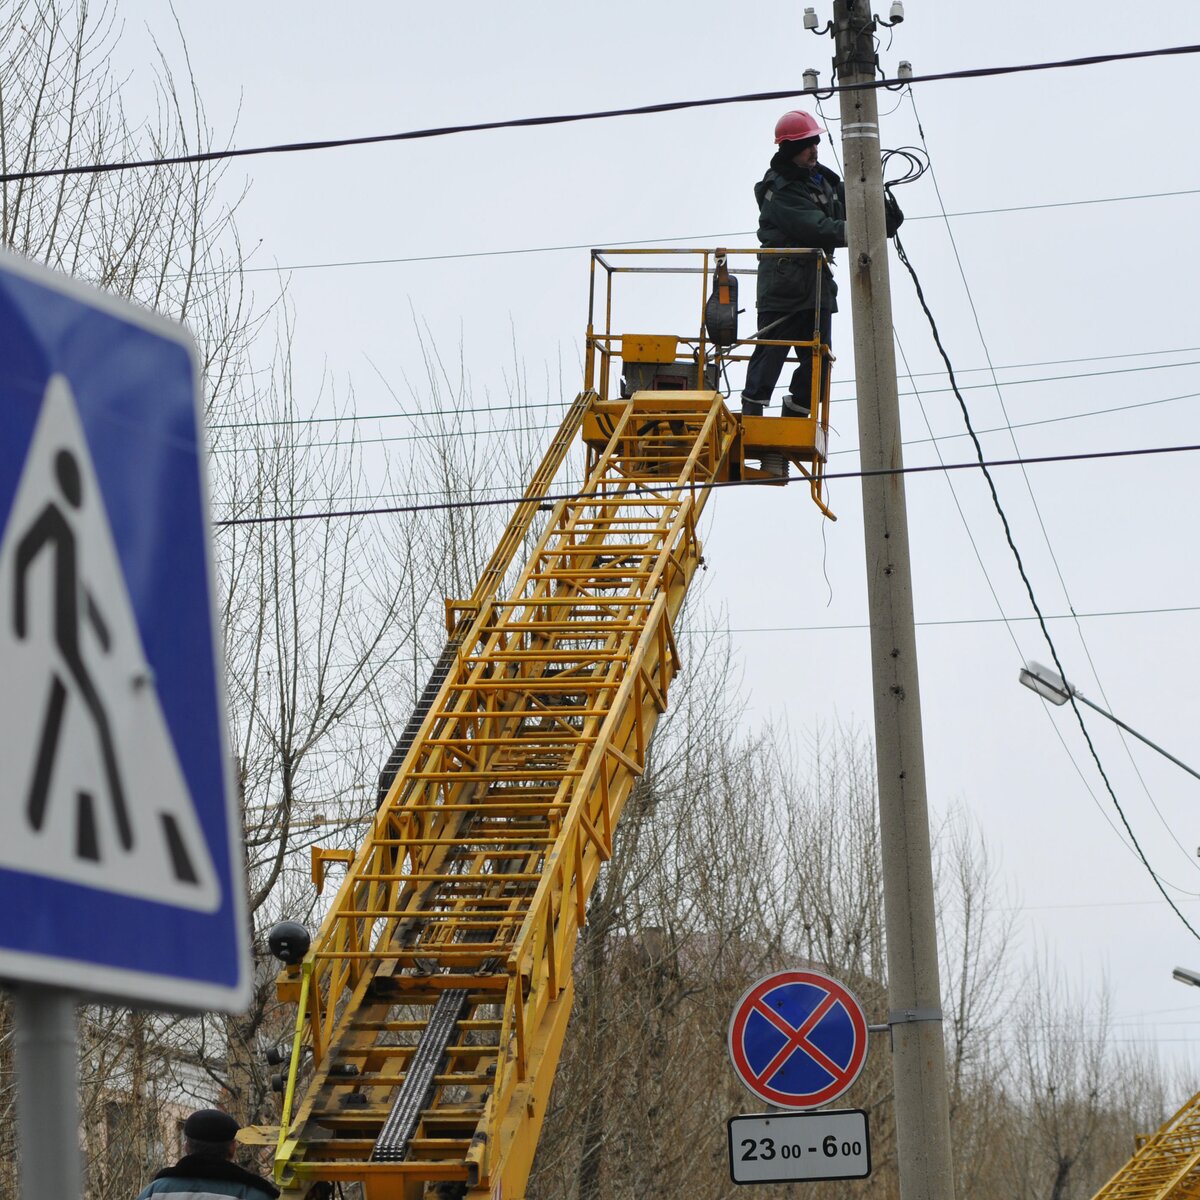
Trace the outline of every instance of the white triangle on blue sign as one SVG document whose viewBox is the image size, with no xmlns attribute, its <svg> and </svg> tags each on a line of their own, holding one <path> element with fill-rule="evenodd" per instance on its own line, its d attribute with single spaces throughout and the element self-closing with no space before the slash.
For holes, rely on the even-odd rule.
<svg viewBox="0 0 1200 1200">
<path fill-rule="evenodd" d="M 67 379 L 57 374 L 50 379 L 0 546 L 0 719 L 7 745 L 21 749 L 5 763 L 4 803 L 0 805 L 0 867 L 198 911 L 213 912 L 221 904 L 220 883 L 158 697 L 78 410 Z"/>
</svg>

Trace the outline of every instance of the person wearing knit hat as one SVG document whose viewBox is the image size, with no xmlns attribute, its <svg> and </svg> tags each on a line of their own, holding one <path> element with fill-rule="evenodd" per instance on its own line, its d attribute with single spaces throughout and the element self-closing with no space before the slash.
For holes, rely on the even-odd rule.
<svg viewBox="0 0 1200 1200">
<path fill-rule="evenodd" d="M 186 1197 L 190 1200 L 272 1200 L 280 1194 L 276 1185 L 233 1163 L 239 1125 L 235 1118 L 219 1109 L 203 1109 L 192 1113 L 184 1123 L 184 1156 L 173 1166 L 159 1171 L 136 1200 L 147 1200 L 151 1197 Z"/>
</svg>

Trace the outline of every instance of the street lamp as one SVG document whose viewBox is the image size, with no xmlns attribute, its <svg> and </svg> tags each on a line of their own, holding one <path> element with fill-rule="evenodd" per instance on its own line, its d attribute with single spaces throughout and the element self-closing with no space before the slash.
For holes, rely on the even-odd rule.
<svg viewBox="0 0 1200 1200">
<path fill-rule="evenodd" d="M 1087 699 L 1074 687 L 1065 681 L 1061 675 L 1035 661 L 1028 661 L 1019 674 L 1020 683 L 1029 688 L 1054 705 L 1061 706 L 1071 698 L 1105 717 L 1122 729 L 1156 751 L 1195 778 L 1200 779 L 1200 773 L 1186 764 L 1106 710 Z M 1178 971 L 1175 978 L 1180 978 Z"/>
<path fill-rule="evenodd" d="M 1193 986 L 1200 987 L 1200 972 L 1181 967 L 1176 967 L 1171 974 L 1174 980 Z"/>
</svg>

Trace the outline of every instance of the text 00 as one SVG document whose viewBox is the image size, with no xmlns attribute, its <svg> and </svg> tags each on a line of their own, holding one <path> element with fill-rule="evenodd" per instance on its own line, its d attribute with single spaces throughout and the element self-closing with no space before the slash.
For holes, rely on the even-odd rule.
<svg viewBox="0 0 1200 1200">
<path fill-rule="evenodd" d="M 804 1153 L 812 1154 L 821 1153 L 827 1158 L 834 1158 L 840 1154 L 846 1156 L 861 1156 L 863 1152 L 863 1143 L 857 1140 L 840 1142 L 832 1133 L 821 1140 L 820 1146 L 805 1146 L 785 1142 L 777 1147 L 774 1139 L 767 1137 L 761 1139 L 747 1138 L 742 1140 L 742 1160 L 747 1162 L 756 1160 L 769 1161 L 777 1156 L 786 1159 L 799 1159 Z"/>
</svg>

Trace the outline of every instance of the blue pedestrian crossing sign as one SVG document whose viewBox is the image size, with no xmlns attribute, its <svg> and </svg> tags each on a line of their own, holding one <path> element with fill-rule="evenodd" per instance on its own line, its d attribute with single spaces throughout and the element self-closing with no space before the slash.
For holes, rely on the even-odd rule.
<svg viewBox="0 0 1200 1200">
<path fill-rule="evenodd" d="M 863 1009 L 853 994 L 840 982 L 812 968 L 778 971 L 759 980 L 745 992 L 735 1007 L 727 1035 L 731 1062 L 742 1083 L 756 1096 L 780 1108 L 808 1109 L 827 1104 L 849 1088 L 861 1072 L 867 1056 L 867 1024 Z"/>
<path fill-rule="evenodd" d="M 238 1011 L 250 1000 L 249 954 L 240 819 L 228 748 L 202 434 L 201 393 L 196 349 L 183 327 L 11 255 L 0 256 L 0 622 L 0 909 L 0 976 L 170 1008 Z"/>
</svg>

